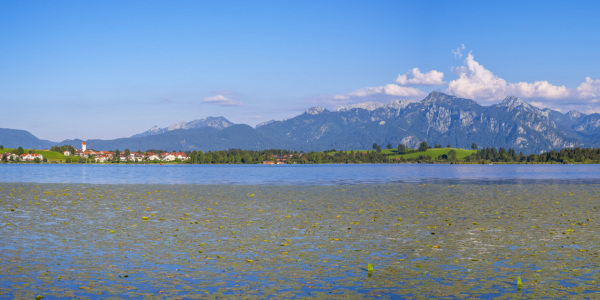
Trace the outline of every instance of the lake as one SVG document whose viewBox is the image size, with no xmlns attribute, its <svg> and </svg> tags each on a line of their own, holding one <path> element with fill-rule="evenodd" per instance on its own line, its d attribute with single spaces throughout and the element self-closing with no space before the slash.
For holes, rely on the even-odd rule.
<svg viewBox="0 0 600 300">
<path fill-rule="evenodd" d="M 436 182 L 459 183 L 525 183 L 530 182 L 563 183 L 593 183 L 600 182 L 600 165 L 460 165 L 438 164 L 370 164 L 344 165 L 277 165 L 273 166 L 263 165 L 142 165 L 126 164 L 116 165 L 74 164 L 70 165 L 64 164 L 59 165 L 49 164 L 38 165 L 34 164 L 1 164 L 0 169 L 0 182 L 76 183 L 107 184 L 230 184 L 239 185 L 258 184 L 281 185 L 319 185 L 393 183 L 419 183 Z"/>
<path fill-rule="evenodd" d="M 0 298 L 35 299 L 38 294 L 46 299 L 68 298 L 95 299 L 113 298 L 162 299 L 375 299 L 515 299 L 519 298 L 584 299 L 600 294 L 598 262 L 600 246 L 596 239 L 599 228 L 600 167 L 594 165 L 237 165 L 63 165 L 2 164 L 0 172 Z"/>
</svg>

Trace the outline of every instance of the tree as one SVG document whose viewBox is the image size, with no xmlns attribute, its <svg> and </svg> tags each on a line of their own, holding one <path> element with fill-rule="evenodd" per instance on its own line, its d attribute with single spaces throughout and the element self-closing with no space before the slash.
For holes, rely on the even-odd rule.
<svg viewBox="0 0 600 300">
<path fill-rule="evenodd" d="M 128 157 L 131 155 L 129 154 L 131 154 L 129 149 L 125 149 L 124 151 L 124 155 Z"/>
<path fill-rule="evenodd" d="M 457 154 L 456 150 L 453 149 L 449 151 L 447 155 L 448 155 L 448 159 L 451 160 L 456 160 L 457 156 Z"/>
<path fill-rule="evenodd" d="M 386 149 L 392 149 L 392 146 L 389 142 L 386 147 L 388 148 Z"/>
<path fill-rule="evenodd" d="M 0 150 L 3 150 L 4 148 L 4 146 L 2 145 L 0 145 Z"/>
<path fill-rule="evenodd" d="M 15 154 L 20 155 L 24 154 L 25 151 L 24 150 L 22 147 L 18 147 L 17 152 L 17 153 Z"/>
<path fill-rule="evenodd" d="M 471 149 L 476 150 L 478 149 L 478 147 L 476 143 L 472 143 L 471 148 Z"/>
<path fill-rule="evenodd" d="M 405 154 L 406 152 L 406 146 L 403 144 L 399 144 L 398 147 L 398 153 L 401 154 Z"/>
<path fill-rule="evenodd" d="M 373 143 L 372 148 L 373 149 L 375 150 L 379 148 L 379 145 L 377 143 Z"/>
<path fill-rule="evenodd" d="M 428 147 L 427 143 L 424 141 L 420 144 L 419 149 L 419 151 L 423 151 L 421 152 L 427 151 Z"/>
<path fill-rule="evenodd" d="M 33 163 L 40 163 L 41 161 L 39 157 L 35 157 L 33 161 L 35 162 Z"/>
<path fill-rule="evenodd" d="M 116 162 L 120 162 L 120 157 L 119 159 L 120 152 L 117 148 L 115 151 L 115 156 L 114 154 L 113 161 Z"/>
</svg>

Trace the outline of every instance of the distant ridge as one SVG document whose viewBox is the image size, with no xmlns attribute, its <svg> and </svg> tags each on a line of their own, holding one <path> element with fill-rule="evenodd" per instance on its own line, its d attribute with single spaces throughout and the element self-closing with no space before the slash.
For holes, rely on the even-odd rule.
<svg viewBox="0 0 600 300">
<path fill-rule="evenodd" d="M 222 117 L 210 117 L 189 122 L 182 122 L 166 128 L 155 127 L 145 132 L 131 137 L 111 140 L 87 140 L 88 147 L 99 150 L 124 149 L 136 150 L 155 149 L 193 151 L 223 150 L 237 148 L 249 150 L 278 149 L 317 151 L 330 149 L 347 150 L 371 149 L 374 142 L 382 146 L 390 144 L 394 147 L 401 143 L 411 148 L 417 148 L 420 142 L 469 149 L 474 142 L 480 147 L 511 148 L 527 154 L 572 147 L 600 147 L 600 114 L 587 115 L 573 110 L 566 114 L 548 109 L 540 109 L 516 97 L 507 97 L 500 103 L 489 106 L 482 106 L 474 101 L 434 91 L 419 102 L 395 101 L 388 103 L 370 102 L 341 107 L 334 111 L 319 107 L 314 107 L 295 117 L 279 121 L 271 121 L 252 127 L 242 124 L 235 125 Z M 58 143 L 40 140 L 24 130 L 0 129 L 0 143 L 7 147 L 31 147 L 40 148 L 66 144 L 79 145 L 82 140 L 68 140 Z"/>
<path fill-rule="evenodd" d="M 218 129 L 223 129 L 228 127 L 234 124 L 222 116 L 218 117 L 210 117 L 209 117 L 188 122 L 183 122 L 175 123 L 165 128 L 161 128 L 154 126 L 147 131 L 142 133 L 131 136 L 131 138 L 144 137 L 144 136 L 161 134 L 172 130 L 183 129 L 192 129 L 197 128 L 210 127 Z"/>
<path fill-rule="evenodd" d="M 49 148 L 56 143 L 54 142 L 39 139 L 29 132 L 24 130 L 12 129 L 4 128 L 0 128 L 0 145 L 8 148 L 12 148 L 23 147 L 29 149 L 42 149 Z"/>
</svg>

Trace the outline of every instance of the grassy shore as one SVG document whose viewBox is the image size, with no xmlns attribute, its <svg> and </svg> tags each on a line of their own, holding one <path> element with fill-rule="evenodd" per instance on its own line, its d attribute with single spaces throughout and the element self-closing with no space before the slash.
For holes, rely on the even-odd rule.
<svg viewBox="0 0 600 300">
<path fill-rule="evenodd" d="M 599 292 L 597 263 L 599 248 L 595 240 L 600 223 L 597 215 L 600 187 L 596 185 L 479 185 L 405 184 L 326 186 L 267 186 L 20 184 L 0 183 L 0 261 L 0 297 L 33 299 L 37 295 L 53 298 L 60 297 L 104 298 L 108 297 L 237 299 L 314 297 L 330 299 L 363 298 L 493 298 L 504 299 L 527 298 L 579 298 Z"/>
</svg>

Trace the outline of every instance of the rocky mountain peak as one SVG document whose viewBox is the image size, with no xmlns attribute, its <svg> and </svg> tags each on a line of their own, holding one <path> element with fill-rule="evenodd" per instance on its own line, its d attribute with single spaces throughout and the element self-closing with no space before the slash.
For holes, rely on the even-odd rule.
<svg viewBox="0 0 600 300">
<path fill-rule="evenodd" d="M 234 124 L 222 116 L 218 117 L 209 117 L 188 122 L 182 121 L 178 123 L 174 123 L 169 126 L 165 128 L 160 128 L 156 125 L 151 128 L 145 132 L 131 136 L 134 137 L 141 137 L 151 135 L 161 134 L 170 131 L 180 129 L 190 129 L 206 127 L 210 127 L 215 128 L 220 130 L 228 127 L 234 125 Z"/>
<path fill-rule="evenodd" d="M 449 95 L 436 91 L 432 91 L 422 102 L 427 104 L 430 103 L 437 103 L 448 102 L 457 98 L 454 96 Z"/>
<path fill-rule="evenodd" d="M 267 120 L 269 121 L 262 122 L 256 125 L 255 128 L 257 128 L 268 125 L 279 121 L 275 120 Z"/>
<path fill-rule="evenodd" d="M 370 111 L 380 108 L 385 106 L 385 104 L 380 102 L 363 102 L 365 103 L 361 103 L 353 104 L 345 106 L 341 106 L 336 109 L 336 111 L 349 111 L 349 110 L 358 108 L 363 109 Z"/>
<path fill-rule="evenodd" d="M 521 108 L 529 110 L 534 110 L 534 107 L 517 97 L 511 96 L 509 96 L 504 98 L 504 99 L 500 104 L 500 106 L 507 107 L 509 111 L 510 111 L 517 108 Z"/>
<path fill-rule="evenodd" d="M 308 109 L 303 113 L 307 114 L 312 115 L 322 114 L 320 113 L 328 112 L 328 110 L 322 107 L 313 107 Z"/>
<path fill-rule="evenodd" d="M 402 109 L 409 105 L 409 104 L 413 102 L 406 100 L 394 100 L 388 103 L 374 102 L 367 102 L 337 107 L 336 111 L 340 112 L 341 111 L 347 111 L 358 108 L 363 109 L 370 111 L 373 111 L 380 108 Z"/>
<path fill-rule="evenodd" d="M 570 110 L 567 114 L 568 117 L 573 120 L 579 119 L 583 114 L 580 112 L 574 110 Z"/>
</svg>

